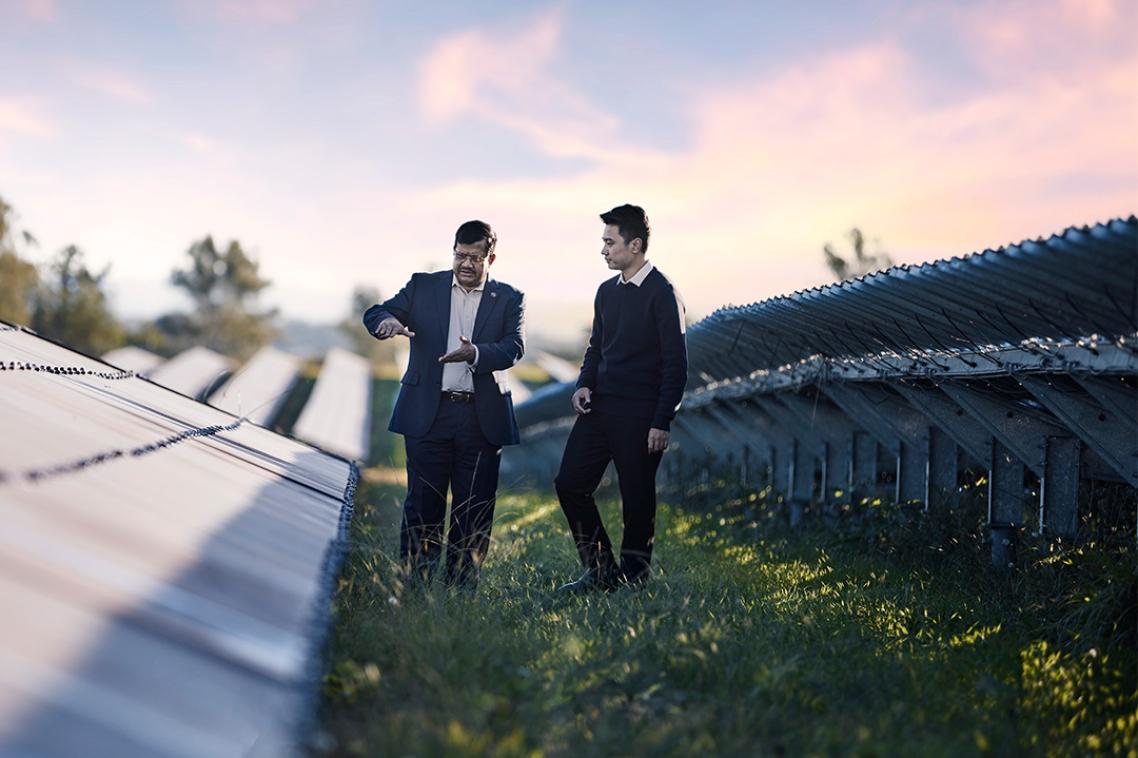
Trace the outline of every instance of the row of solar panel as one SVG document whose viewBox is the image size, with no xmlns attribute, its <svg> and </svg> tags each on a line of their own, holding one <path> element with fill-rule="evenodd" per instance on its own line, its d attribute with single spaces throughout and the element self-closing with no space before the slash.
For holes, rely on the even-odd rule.
<svg viewBox="0 0 1138 758">
<path fill-rule="evenodd" d="M 168 360 L 140 348 L 128 346 L 114 350 L 103 356 L 104 361 L 193 398 L 206 399 L 213 406 L 263 426 L 271 426 L 298 377 L 301 362 L 299 358 L 271 347 L 264 348 L 232 374 L 233 363 L 229 358 L 203 347 L 191 348 Z M 370 393 L 371 371 L 366 359 L 339 348 L 331 348 L 326 355 L 316 384 L 297 421 L 293 432 L 298 438 L 350 459 L 363 460 L 367 458 L 370 435 Z"/>
<path fill-rule="evenodd" d="M 1138 486 L 1138 220 L 1132 218 L 1071 230 L 1047 240 L 911 268 L 901 267 L 840 285 L 717 312 L 689 330 L 692 380 L 672 429 L 674 444 L 664 467 L 665 478 L 677 484 L 714 466 L 727 466 L 753 485 L 769 486 L 789 503 L 856 501 L 868 494 L 899 502 L 945 503 L 958 494 L 965 468 L 986 469 L 993 528 L 1033 524 L 1044 533 L 1068 537 L 1079 530 L 1079 480 L 1107 480 Z M 503 456 L 508 472 L 548 483 L 556 471 L 572 419 L 569 406 L 572 384 L 543 388 L 518 410 L 524 444 Z M 1036 476 L 1037 501 L 1024 500 L 1025 474 Z M 887 491 L 875 486 L 883 476 L 893 483 Z"/>
<path fill-rule="evenodd" d="M 99 362 L 11 325 L 0 325 L 0 446 L 0 606 L 9 622 L 0 626 L 0 755 L 288 755 L 304 752 L 302 729 L 311 717 L 332 585 L 345 544 L 356 474 L 354 467 L 324 450 L 362 460 L 368 441 L 370 368 L 358 355 L 330 349 L 293 432 L 316 449 L 267 430 L 296 379 L 299 360 L 271 348 L 261 351 L 235 373 L 229 359 L 198 347 L 168 361 L 132 347 L 114 352 Z M 537 353 L 548 373 L 566 376 L 576 368 Z"/>
<path fill-rule="evenodd" d="M 347 461 L 285 437 L 19 329 L 0 329 L 0 609 L 0 755 L 70 756 L 74 755 L 275 756 L 299 753 L 298 734 L 312 710 L 333 581 L 344 548 L 355 480 L 355 468 Z"/>
<path fill-rule="evenodd" d="M 102 357 L 106 362 L 194 398 L 207 400 L 210 404 L 263 426 L 271 426 L 296 379 L 301 364 L 298 358 L 271 347 L 263 348 L 233 374 L 233 360 L 204 347 L 193 347 L 168 360 L 139 347 L 127 346 L 110 351 Z M 292 431 L 299 438 L 340 455 L 357 460 L 367 460 L 370 435 L 370 369 L 363 358 L 339 348 L 331 348 L 326 355 L 315 387 Z M 577 372 L 576 366 L 546 351 L 534 351 L 526 360 L 535 363 L 557 382 L 573 381 Z M 510 384 L 515 405 L 527 402 L 532 392 L 519 380 Z M 407 354 L 404 350 L 399 355 L 404 361 Z"/>
</svg>

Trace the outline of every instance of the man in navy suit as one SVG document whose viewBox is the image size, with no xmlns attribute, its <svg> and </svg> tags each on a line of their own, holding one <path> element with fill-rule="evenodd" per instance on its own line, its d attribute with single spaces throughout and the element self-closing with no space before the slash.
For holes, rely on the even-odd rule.
<svg viewBox="0 0 1138 758">
<path fill-rule="evenodd" d="M 524 354 L 524 294 L 517 289 L 487 277 L 495 258 L 496 235 L 487 223 L 475 220 L 462 224 L 455 233 L 453 270 L 416 274 L 394 297 L 367 310 L 362 319 L 370 334 L 381 340 L 400 335 L 410 338 L 410 357 L 388 429 L 404 436 L 407 456 L 408 489 L 401 526 L 401 558 L 413 577 L 429 581 L 442 553 L 448 487 L 453 495 L 447 540 L 446 580 L 449 585 L 474 589 L 489 546 L 502 445 L 519 443 L 519 434 L 505 374 Z"/>
</svg>

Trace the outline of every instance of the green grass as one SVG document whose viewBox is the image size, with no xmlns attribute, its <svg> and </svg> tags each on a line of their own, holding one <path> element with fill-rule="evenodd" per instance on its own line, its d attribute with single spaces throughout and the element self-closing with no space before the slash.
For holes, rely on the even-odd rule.
<svg viewBox="0 0 1138 758">
<path fill-rule="evenodd" d="M 405 450 L 402 438 L 387 431 L 388 422 L 400 384 L 398 378 L 394 379 L 373 376 L 370 395 L 371 407 L 371 434 L 369 442 L 369 451 L 366 466 L 400 469 L 405 466 Z"/>
<path fill-rule="evenodd" d="M 966 509 L 940 518 L 919 518 L 885 507 L 848 517 L 839 529 L 814 516 L 795 532 L 761 498 L 723 499 L 703 513 L 662 505 L 653 579 L 646 590 L 561 599 L 551 589 L 578 571 L 564 520 L 549 494 L 507 494 L 500 500 L 493 546 L 476 596 L 404 589 L 393 566 L 402 488 L 367 484 L 358 491 L 353 550 L 345 566 L 335 602 L 336 620 L 314 755 L 504 755 L 1001 754 L 1078 755 L 1097 752 L 1134 755 L 1138 742 L 1133 539 L 1113 547 L 1090 545 L 1058 552 L 1041 545 L 1024 547 L 1024 571 L 1007 578 L 989 570 L 977 514 Z M 616 505 L 606 501 L 606 522 L 620 533 Z"/>
</svg>

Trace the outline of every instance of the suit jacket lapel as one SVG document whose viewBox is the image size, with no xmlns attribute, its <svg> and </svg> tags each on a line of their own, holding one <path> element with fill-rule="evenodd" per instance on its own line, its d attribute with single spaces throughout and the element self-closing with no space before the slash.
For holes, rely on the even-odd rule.
<svg viewBox="0 0 1138 758">
<path fill-rule="evenodd" d="M 439 315 L 438 322 L 440 326 L 441 342 L 443 352 L 446 352 L 450 320 L 451 306 L 451 289 L 453 285 L 453 272 L 448 271 L 445 276 L 438 276 L 439 283 L 435 292 L 437 302 L 436 311 Z"/>
<path fill-rule="evenodd" d="M 486 321 L 493 309 L 497 304 L 498 296 L 496 283 L 492 280 L 488 279 L 486 282 L 477 312 L 471 338 L 471 342 L 476 342 Z"/>
</svg>

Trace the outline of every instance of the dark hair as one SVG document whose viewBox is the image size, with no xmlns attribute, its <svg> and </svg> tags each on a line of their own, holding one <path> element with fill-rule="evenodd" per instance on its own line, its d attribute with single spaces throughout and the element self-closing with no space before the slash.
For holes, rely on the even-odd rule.
<svg viewBox="0 0 1138 758">
<path fill-rule="evenodd" d="M 455 233 L 454 248 L 459 244 L 474 244 L 485 240 L 487 256 L 493 254 L 497 240 L 496 234 L 488 224 L 479 220 L 472 220 L 462 224 Z"/>
<path fill-rule="evenodd" d="M 626 204 L 614 208 L 608 212 L 600 214 L 601 220 L 607 225 L 613 225 L 617 227 L 626 245 L 638 237 L 642 240 L 642 251 L 646 253 L 649 243 L 650 227 L 648 218 L 642 207 Z"/>
</svg>

